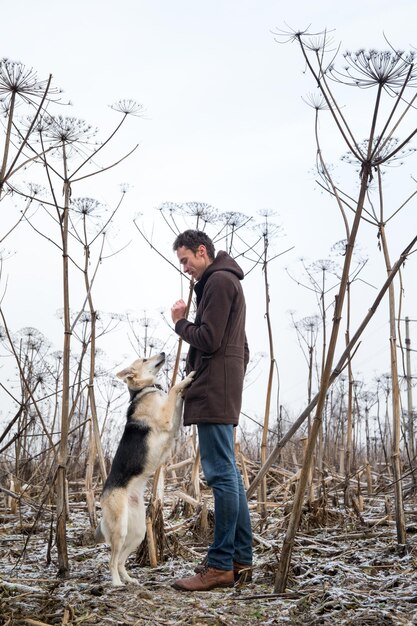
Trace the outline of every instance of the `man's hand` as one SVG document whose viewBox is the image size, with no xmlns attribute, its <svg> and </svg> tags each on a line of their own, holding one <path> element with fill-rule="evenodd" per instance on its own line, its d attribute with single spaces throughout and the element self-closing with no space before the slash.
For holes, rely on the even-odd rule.
<svg viewBox="0 0 417 626">
<path fill-rule="evenodd" d="M 185 302 L 181 299 L 181 300 L 176 301 L 171 308 L 171 314 L 172 320 L 174 324 L 181 319 L 187 318 L 186 317 L 186 310 L 187 306 Z"/>
</svg>

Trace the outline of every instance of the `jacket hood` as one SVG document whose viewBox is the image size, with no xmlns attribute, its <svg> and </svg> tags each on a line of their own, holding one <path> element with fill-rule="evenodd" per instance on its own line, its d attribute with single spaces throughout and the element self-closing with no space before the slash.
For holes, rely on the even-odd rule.
<svg viewBox="0 0 417 626">
<path fill-rule="evenodd" d="M 206 280 L 213 272 L 218 271 L 227 271 L 231 272 L 237 276 L 241 281 L 244 277 L 244 273 L 240 266 L 236 262 L 227 252 L 223 251 L 219 251 L 216 256 L 213 262 L 208 266 L 200 280 Z"/>
<path fill-rule="evenodd" d="M 204 272 L 201 278 L 193 287 L 197 297 L 197 305 L 199 302 L 201 297 L 206 283 L 209 277 L 216 271 L 227 271 L 233 273 L 241 281 L 244 277 L 244 272 L 232 257 L 224 251 L 219 251 L 213 261 Z"/>
</svg>

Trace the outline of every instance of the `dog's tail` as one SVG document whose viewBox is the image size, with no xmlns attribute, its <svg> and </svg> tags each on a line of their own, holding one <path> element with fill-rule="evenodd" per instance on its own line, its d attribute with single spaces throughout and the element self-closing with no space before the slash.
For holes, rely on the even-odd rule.
<svg viewBox="0 0 417 626">
<path fill-rule="evenodd" d="M 101 543 L 105 542 L 105 538 L 101 528 L 101 523 L 100 521 L 97 527 L 96 526 L 95 535 L 95 543 Z"/>
</svg>

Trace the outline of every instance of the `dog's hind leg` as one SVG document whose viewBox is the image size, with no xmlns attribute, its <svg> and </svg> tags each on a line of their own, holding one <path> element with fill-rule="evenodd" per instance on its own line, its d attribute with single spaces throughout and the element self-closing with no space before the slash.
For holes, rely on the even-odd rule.
<svg viewBox="0 0 417 626">
<path fill-rule="evenodd" d="M 101 528 L 101 523 L 100 521 L 95 530 L 95 536 L 94 534 L 95 542 L 96 543 L 100 543 L 105 542 L 105 537 Z"/>
<path fill-rule="evenodd" d="M 129 493 L 128 502 L 128 522 L 126 539 L 119 556 L 118 567 L 119 574 L 123 582 L 139 584 L 137 580 L 133 578 L 127 573 L 125 565 L 127 559 L 132 552 L 140 545 L 144 538 L 146 533 L 146 515 L 143 492 L 146 482 L 142 482 L 133 492 Z"/>
<path fill-rule="evenodd" d="M 128 555 L 125 548 L 127 540 L 128 531 L 127 527 L 128 525 L 127 516 L 118 526 L 117 530 L 114 530 L 111 537 L 111 557 L 109 566 L 112 579 L 113 586 L 123 586 L 126 577 L 120 575 L 121 571 L 120 564 L 123 558 L 123 565 Z"/>
<path fill-rule="evenodd" d="M 121 553 L 125 544 L 128 531 L 128 504 L 125 490 L 116 490 L 102 502 L 103 517 L 101 524 L 101 530 L 106 538 L 106 542 L 110 544 L 111 548 L 111 555 L 109 567 L 112 579 L 113 586 L 122 586 L 123 584 L 119 574 L 118 566 Z"/>
<path fill-rule="evenodd" d="M 138 580 L 131 577 L 128 573 L 126 569 L 126 563 L 127 559 L 132 552 L 138 547 L 145 537 L 145 533 L 139 532 L 139 529 L 129 529 L 124 545 L 119 555 L 118 564 L 118 570 L 120 577 L 123 582 L 130 583 L 139 584 Z"/>
<path fill-rule="evenodd" d="M 123 582 L 130 583 L 139 584 L 138 580 L 131 577 L 128 573 L 126 569 L 126 563 L 127 559 L 132 552 L 137 548 L 144 539 L 144 535 L 139 535 L 139 533 L 132 537 L 131 541 L 125 543 L 121 552 L 120 553 L 118 563 L 118 570 L 120 577 Z"/>
<path fill-rule="evenodd" d="M 120 557 L 125 541 L 125 537 L 120 533 L 115 533 L 112 535 L 111 550 L 111 556 L 109 568 L 111 573 L 112 581 L 113 586 L 123 586 L 123 583 L 119 573 L 119 567 Z"/>
</svg>

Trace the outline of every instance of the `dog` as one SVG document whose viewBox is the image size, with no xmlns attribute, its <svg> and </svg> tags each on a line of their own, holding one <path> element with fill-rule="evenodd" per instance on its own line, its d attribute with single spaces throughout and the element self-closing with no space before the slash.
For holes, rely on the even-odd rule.
<svg viewBox="0 0 417 626">
<path fill-rule="evenodd" d="M 96 542 L 105 542 L 111 545 L 110 571 L 113 586 L 121 586 L 125 583 L 137 583 L 138 581 L 130 577 L 126 570 L 125 564 L 128 557 L 143 541 L 146 531 L 146 515 L 144 495 L 147 480 L 168 457 L 175 437 L 179 429 L 182 412 L 183 401 L 181 393 L 193 381 L 194 371 L 166 393 L 156 381 L 156 376 L 165 361 L 164 352 L 146 359 L 139 359 L 134 361 L 131 366 L 115 375 L 126 383 L 130 393 L 130 403 L 128 408 L 126 425 L 111 466 L 110 472 L 104 485 L 101 497 L 102 518 L 96 530 L 95 536 Z"/>
</svg>

